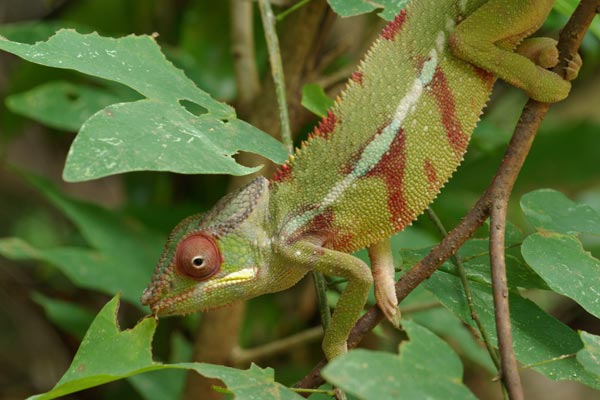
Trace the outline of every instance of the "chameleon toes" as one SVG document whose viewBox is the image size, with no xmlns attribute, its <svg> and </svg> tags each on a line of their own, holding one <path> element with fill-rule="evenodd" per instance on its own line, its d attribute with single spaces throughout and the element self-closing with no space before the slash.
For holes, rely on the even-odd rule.
<svg viewBox="0 0 600 400">
<path fill-rule="evenodd" d="M 398 328 L 401 318 L 401 314 L 400 310 L 398 306 L 398 301 L 396 296 L 395 291 L 389 290 L 385 291 L 384 293 L 376 287 L 375 293 L 377 301 L 378 306 L 383 313 L 386 318 L 394 327 Z"/>
<path fill-rule="evenodd" d="M 565 68 L 566 79 L 569 81 L 576 79 L 581 68 L 583 62 L 580 55 L 577 52 L 574 57 L 570 59 L 567 59 L 567 65 Z"/>
</svg>

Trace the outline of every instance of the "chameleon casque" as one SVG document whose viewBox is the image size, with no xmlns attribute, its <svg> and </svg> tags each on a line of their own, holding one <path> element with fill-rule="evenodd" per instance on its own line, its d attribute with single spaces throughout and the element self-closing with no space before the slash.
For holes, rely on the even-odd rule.
<svg viewBox="0 0 600 400">
<path fill-rule="evenodd" d="M 412 2 L 383 30 L 329 113 L 305 142 L 271 180 L 260 177 L 219 201 L 210 212 L 185 219 L 173 231 L 141 301 L 157 316 L 182 314 L 209 309 L 291 287 L 312 269 L 347 279 L 348 285 L 340 297 L 323 341 L 325 356 L 330 359 L 347 351 L 346 339 L 363 308 L 374 280 L 378 305 L 390 321 L 397 325 L 400 314 L 394 288 L 394 268 L 388 239 L 391 235 L 409 225 L 432 201 L 463 159 L 469 140 L 497 77 L 524 90 L 530 97 L 543 102 L 554 102 L 564 99 L 569 94 L 570 82 L 543 68 L 555 65 L 559 59 L 554 41 L 546 38 L 525 39 L 539 28 L 551 10 L 553 0 L 419 0 Z M 368 247 L 372 268 L 349 253 Z"/>
</svg>

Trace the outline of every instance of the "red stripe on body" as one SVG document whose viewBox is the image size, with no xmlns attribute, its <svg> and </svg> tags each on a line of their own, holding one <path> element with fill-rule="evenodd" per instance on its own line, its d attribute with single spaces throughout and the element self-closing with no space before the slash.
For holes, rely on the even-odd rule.
<svg viewBox="0 0 600 400">
<path fill-rule="evenodd" d="M 387 40 L 393 41 L 401 30 L 403 25 L 406 20 L 406 11 L 402 10 L 395 18 L 394 20 L 390 21 L 382 31 L 380 36 Z"/>
<path fill-rule="evenodd" d="M 334 213 L 331 209 L 327 209 L 321 214 L 316 216 L 310 223 L 307 231 L 309 234 L 313 233 L 323 241 L 322 246 L 326 248 L 339 249 L 343 249 L 347 248 L 354 238 L 354 234 L 348 233 L 342 234 L 338 232 L 336 233 L 333 228 Z"/>
<path fill-rule="evenodd" d="M 456 113 L 456 107 L 454 95 L 451 90 L 443 70 L 438 66 L 435 72 L 432 80 L 430 84 L 431 89 L 430 92 L 434 96 L 440 112 L 443 126 L 446 132 L 447 137 L 451 146 L 457 154 L 463 154 L 469 142 L 469 138 L 462 130 L 461 124 Z"/>
<path fill-rule="evenodd" d="M 309 237 L 314 238 L 318 238 L 322 247 L 336 249 L 344 249 L 349 248 L 354 238 L 353 233 L 343 233 L 335 232 L 334 223 L 334 211 L 330 209 L 326 209 L 321 214 L 317 215 L 303 227 L 300 228 L 290 239 L 291 242 L 297 240 L 301 237 L 305 238 Z M 306 207 L 300 212 L 303 213 L 315 208 L 313 207 Z"/>
<path fill-rule="evenodd" d="M 406 160 L 405 145 L 406 137 L 402 128 L 400 128 L 389 149 L 371 171 L 366 174 L 367 177 L 378 177 L 383 179 L 387 187 L 387 201 L 390 214 L 390 224 L 396 229 L 400 229 L 410 223 L 412 218 L 408 213 L 403 184 L 406 165 Z"/>
<path fill-rule="evenodd" d="M 357 163 L 361 158 L 365 148 L 391 123 L 388 121 L 383 124 L 376 130 L 375 134 L 370 137 L 366 142 L 359 146 L 358 150 L 353 154 L 351 155 L 349 160 L 339 169 L 339 174 L 344 177 L 350 174 L 354 169 Z"/>
<path fill-rule="evenodd" d="M 481 68 L 471 64 L 473 68 L 475 74 L 483 81 L 489 84 L 490 90 L 495 80 L 495 78 L 494 74 Z"/>
</svg>

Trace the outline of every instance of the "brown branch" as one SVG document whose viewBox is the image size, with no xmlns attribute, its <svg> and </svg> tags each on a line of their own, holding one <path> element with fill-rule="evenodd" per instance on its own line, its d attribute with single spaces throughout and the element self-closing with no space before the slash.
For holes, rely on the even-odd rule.
<svg viewBox="0 0 600 400">
<path fill-rule="evenodd" d="M 515 130 L 513 137 L 505 155 L 505 160 L 510 157 L 511 163 L 503 163 L 506 167 L 500 168 L 487 194 L 491 199 L 490 216 L 490 256 L 495 317 L 496 326 L 500 356 L 500 376 L 510 399 L 523 399 L 523 395 L 516 357 L 514 353 L 511 329 L 506 271 L 504 252 L 504 241 L 506 212 L 511 191 L 520 170 L 529 151 L 542 120 L 549 108 L 548 103 L 538 103 L 530 100 L 524 110 Z"/>
<path fill-rule="evenodd" d="M 515 161 L 506 168 L 499 169 L 489 192 L 492 202 L 490 212 L 490 255 L 495 318 L 501 362 L 500 376 L 507 390 L 509 399 L 520 400 L 524 398 L 516 357 L 514 352 L 510 319 L 509 300 L 509 292 L 507 283 L 505 257 L 505 238 L 506 216 L 510 196 L 515 182 L 543 119 L 550 108 L 550 104 L 529 100 L 515 129 L 515 133 L 504 158 L 510 157 Z M 583 0 L 572 16 L 560 35 L 558 47 L 560 63 L 552 70 L 566 79 L 566 69 L 570 60 L 574 59 L 586 31 L 600 6 L 600 0 Z M 514 152 L 508 152 L 512 148 Z"/>
<path fill-rule="evenodd" d="M 489 216 L 494 199 L 501 193 L 507 198 L 528 153 L 540 123 L 549 108 L 548 104 L 529 101 L 525 108 L 494 179 L 485 192 L 462 220 L 428 255 L 409 270 L 396 284 L 396 294 L 400 302 L 422 282 L 429 277 L 470 238 Z M 577 51 L 585 33 L 600 5 L 600 0 L 583 0 L 561 33 L 558 46 L 561 60 L 554 71 L 564 76 L 564 70 Z M 384 317 L 375 305 L 367 311 L 354 327 L 349 336 L 348 347 L 353 349 Z M 295 387 L 313 388 L 325 383 L 319 372 L 325 365 L 327 360 L 321 360 Z M 501 350 L 502 368 L 505 369 L 504 360 Z"/>
</svg>

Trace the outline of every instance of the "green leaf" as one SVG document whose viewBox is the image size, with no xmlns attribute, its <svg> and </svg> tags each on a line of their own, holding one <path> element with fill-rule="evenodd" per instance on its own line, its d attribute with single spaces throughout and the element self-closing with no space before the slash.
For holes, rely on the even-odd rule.
<svg viewBox="0 0 600 400">
<path fill-rule="evenodd" d="M 521 199 L 520 203 L 522 209 L 530 223 L 539 231 L 553 231 L 568 234 L 588 233 L 598 235 L 600 235 L 600 215 L 593 209 L 587 205 L 575 203 L 560 192 L 549 189 L 542 189 L 525 194 Z"/>
<path fill-rule="evenodd" d="M 586 370 L 600 377 L 600 336 L 593 335 L 583 331 L 579 333 L 581 338 L 584 344 L 584 348 L 577 353 L 577 360 L 584 366 Z"/>
<path fill-rule="evenodd" d="M 384 9 L 377 14 L 382 18 L 389 21 L 393 19 L 409 2 L 409 0 L 378 0 L 374 1 L 370 0 L 328 0 L 329 4 L 336 13 L 343 17 L 348 17 L 371 12 L 377 9 Z"/>
<path fill-rule="evenodd" d="M 301 104 L 310 111 L 315 114 L 321 117 L 326 117 L 328 109 L 332 107 L 334 103 L 332 99 L 328 97 L 321 86 L 313 83 L 304 85 L 302 91 L 302 97 Z"/>
<path fill-rule="evenodd" d="M 539 233 L 528 236 L 522 246 L 522 254 L 527 262 L 545 281 L 553 291 L 571 298 L 592 314 L 600 318 L 600 261 L 584 249 L 580 241 L 572 236 L 555 233 Z"/>
<path fill-rule="evenodd" d="M 412 320 L 433 332 L 451 345 L 463 360 L 465 359 L 484 368 L 489 374 L 492 377 L 497 375 L 497 371 L 488 353 L 483 344 L 461 320 L 449 310 L 443 306 L 435 296 L 429 291 L 425 289 L 423 284 L 414 289 L 402 302 L 401 307 L 403 318 Z"/>
<path fill-rule="evenodd" d="M 245 167 L 236 163 L 232 156 L 239 151 L 255 152 L 281 164 L 287 157 L 287 153 L 281 143 L 254 127 L 236 118 L 235 112 L 230 106 L 216 101 L 199 89 L 179 70 L 166 60 L 152 37 L 131 35 L 117 39 L 101 37 L 97 33 L 82 35 L 72 30 L 60 30 L 47 41 L 31 45 L 0 39 L 0 48 L 32 62 L 57 68 L 73 69 L 86 74 L 118 82 L 135 90 L 146 98 L 140 101 L 112 105 L 95 114 L 83 125 L 68 154 L 63 178 L 70 181 L 81 181 L 124 172 L 140 170 L 173 171 L 183 173 L 221 173 L 239 175 L 251 173 L 259 169 Z M 195 115 L 188 111 L 189 106 L 201 109 L 203 114 Z"/>
<path fill-rule="evenodd" d="M 82 338 L 94 317 L 93 313 L 82 307 L 74 303 L 50 298 L 45 296 L 40 293 L 34 292 L 31 298 L 37 303 L 44 308 L 45 313 L 48 319 L 54 324 L 78 339 Z"/>
<path fill-rule="evenodd" d="M 39 86 L 29 91 L 7 97 L 6 102 L 7 106 L 11 111 L 35 120 L 54 128 L 69 131 L 78 131 L 82 124 L 96 112 L 107 106 L 122 101 L 121 97 L 106 90 L 90 86 L 78 85 L 62 81 L 54 81 Z"/>
<path fill-rule="evenodd" d="M 446 343 L 430 331 L 411 321 L 405 320 L 401 323 L 408 335 L 410 340 L 401 344 L 399 355 L 381 352 L 358 349 L 334 359 L 322 371 L 322 375 L 327 381 L 360 398 L 377 400 L 384 399 L 475 399 L 472 393 L 461 383 L 463 370 L 460 359 Z M 435 354 L 435 362 L 430 358 Z"/>
<path fill-rule="evenodd" d="M 462 322 L 462 321 L 447 309 L 441 306 L 440 307 L 413 313 L 406 317 L 411 319 L 430 330 L 448 342 L 452 343 L 454 347 L 458 347 L 460 351 L 457 350 L 462 357 L 482 367 L 492 376 L 497 374 L 496 369 L 488 353 L 482 344 Z M 428 294 L 433 297 L 428 291 L 424 290 Z"/>
<path fill-rule="evenodd" d="M 227 383 L 236 395 L 236 399 L 281 399 L 300 400 L 302 397 L 273 380 L 273 369 L 262 369 L 254 365 L 248 370 L 244 371 L 222 366 L 198 363 L 164 364 L 152 361 L 151 344 L 157 323 L 154 318 L 145 318 L 134 327 L 123 331 L 119 329 L 116 319 L 119 302 L 118 295 L 103 307 L 90 326 L 69 368 L 52 390 L 29 398 L 38 400 L 55 398 L 113 381 L 146 372 L 170 369 L 187 369 L 194 370 L 206 376 L 220 379 Z"/>
<path fill-rule="evenodd" d="M 600 378 L 589 373 L 573 357 L 559 358 L 577 353 L 583 346 L 578 334 L 562 323 L 547 314 L 534 303 L 520 296 L 517 292 L 511 291 L 509 297 L 510 302 L 511 320 L 515 354 L 521 363 L 529 365 L 537 371 L 554 380 L 575 380 L 600 390 Z M 445 306 L 462 319 L 466 323 L 474 327 L 461 283 L 459 279 L 453 275 L 437 271 L 426 283 L 426 287 L 433 292 Z M 490 285 L 474 282 L 470 282 L 475 308 L 482 323 L 489 335 L 493 345 L 497 347 L 497 340 L 494 319 L 493 301 Z"/>
</svg>

